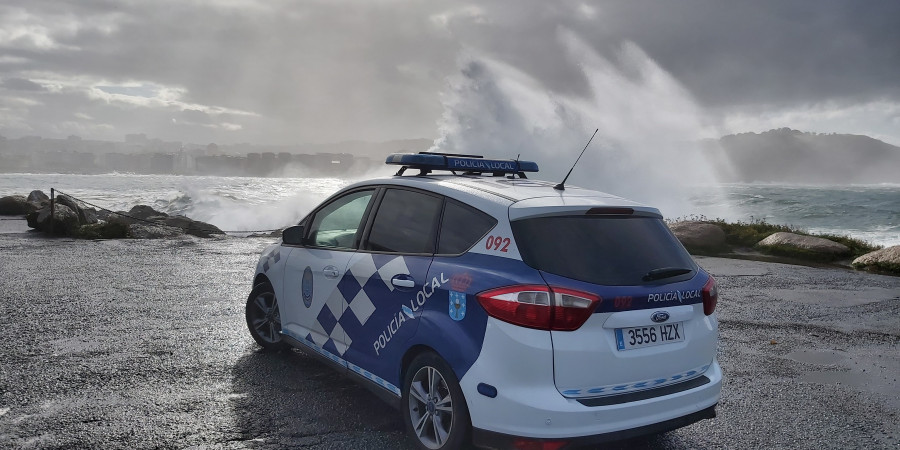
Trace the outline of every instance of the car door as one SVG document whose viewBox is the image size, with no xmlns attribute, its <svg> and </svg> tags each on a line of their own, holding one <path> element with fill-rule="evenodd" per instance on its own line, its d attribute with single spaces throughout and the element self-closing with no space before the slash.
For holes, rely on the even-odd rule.
<svg viewBox="0 0 900 450">
<path fill-rule="evenodd" d="M 434 280 L 426 279 L 434 252 L 437 228 L 444 198 L 437 195 L 412 189 L 386 188 L 371 221 L 369 228 L 358 252 L 351 257 L 346 273 L 339 288 L 348 306 L 340 321 L 348 350 L 345 356 L 350 369 L 398 395 L 400 382 L 397 376 L 400 360 L 406 349 L 405 342 L 415 333 L 422 307 L 434 291 Z"/>
<path fill-rule="evenodd" d="M 324 351 L 339 358 L 346 350 L 344 332 L 339 321 L 346 307 L 339 287 L 349 261 L 358 247 L 365 219 L 376 192 L 373 187 L 346 193 L 328 202 L 313 213 L 306 221 L 308 227 L 303 244 L 289 253 L 286 263 L 283 300 L 281 304 L 283 333 L 320 351 Z"/>
</svg>

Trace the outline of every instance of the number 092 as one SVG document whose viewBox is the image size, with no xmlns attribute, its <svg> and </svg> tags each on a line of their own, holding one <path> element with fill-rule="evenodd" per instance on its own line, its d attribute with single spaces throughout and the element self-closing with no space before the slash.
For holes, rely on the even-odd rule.
<svg viewBox="0 0 900 450">
<path fill-rule="evenodd" d="M 488 236 L 486 243 L 486 249 L 489 250 L 504 252 L 508 252 L 508 248 L 511 242 L 510 238 L 505 238 L 501 236 Z"/>
</svg>

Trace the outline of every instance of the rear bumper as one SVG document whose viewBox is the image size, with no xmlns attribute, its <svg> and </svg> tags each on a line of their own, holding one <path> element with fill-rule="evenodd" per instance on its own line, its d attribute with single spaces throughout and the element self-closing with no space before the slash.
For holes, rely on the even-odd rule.
<svg viewBox="0 0 900 450">
<path fill-rule="evenodd" d="M 720 398 L 723 376 L 716 358 L 702 375 L 710 380 L 682 390 L 675 387 L 657 390 L 643 394 L 627 394 L 628 399 L 618 398 L 614 401 L 595 401 L 563 397 L 554 385 L 552 345 L 546 335 L 536 330 L 527 330 L 490 319 L 483 348 L 479 358 L 460 381 L 467 403 L 473 428 L 479 436 L 501 435 L 540 439 L 621 439 L 629 436 L 662 431 L 708 417 Z M 496 392 L 490 397 L 477 391 L 481 383 L 495 387 Z"/>
<path fill-rule="evenodd" d="M 565 448 L 603 443 L 628 439 L 646 435 L 658 434 L 676 429 L 707 419 L 716 418 L 715 404 L 705 409 L 684 416 L 653 424 L 625 430 L 566 439 L 567 443 Z M 498 449 L 504 449 L 513 448 L 514 442 L 521 439 L 520 437 L 479 429 L 473 428 L 472 440 L 474 445 L 485 448 Z M 531 441 L 541 441 L 541 439 L 527 439 Z"/>
</svg>

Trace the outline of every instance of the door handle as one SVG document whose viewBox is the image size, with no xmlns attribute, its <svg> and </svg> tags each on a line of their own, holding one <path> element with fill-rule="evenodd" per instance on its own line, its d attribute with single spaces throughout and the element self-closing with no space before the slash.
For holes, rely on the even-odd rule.
<svg viewBox="0 0 900 450">
<path fill-rule="evenodd" d="M 399 275 L 392 278 L 391 282 L 394 286 L 406 288 L 414 288 L 415 284 L 414 280 L 406 278 L 399 278 L 401 277 L 405 277 L 408 275 Z"/>
<path fill-rule="evenodd" d="M 326 266 L 323 270 L 324 275 L 328 278 L 337 278 L 339 274 L 339 272 L 337 268 L 333 266 Z"/>
</svg>

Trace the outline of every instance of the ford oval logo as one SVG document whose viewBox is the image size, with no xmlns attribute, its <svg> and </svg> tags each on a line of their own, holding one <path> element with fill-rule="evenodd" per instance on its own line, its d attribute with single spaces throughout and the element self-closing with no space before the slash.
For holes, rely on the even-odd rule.
<svg viewBox="0 0 900 450">
<path fill-rule="evenodd" d="M 658 311 L 654 313 L 653 313 L 651 317 L 651 320 L 656 323 L 661 323 L 667 321 L 670 317 L 670 315 L 666 312 L 662 311 Z"/>
</svg>

